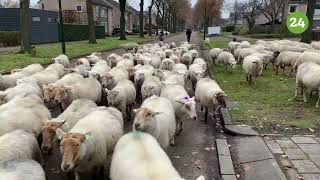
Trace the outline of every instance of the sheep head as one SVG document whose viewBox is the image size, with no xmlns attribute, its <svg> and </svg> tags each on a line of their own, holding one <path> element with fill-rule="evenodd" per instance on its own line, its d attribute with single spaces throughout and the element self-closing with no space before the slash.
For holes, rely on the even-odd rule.
<svg viewBox="0 0 320 180">
<path fill-rule="evenodd" d="M 55 97 L 54 90 L 54 86 L 50 85 L 48 85 L 44 84 L 43 87 L 43 92 L 44 102 L 47 103 L 51 101 L 52 99 L 53 101 Z"/>
<path fill-rule="evenodd" d="M 121 100 L 119 96 L 119 92 L 118 91 L 105 89 L 107 96 L 108 105 L 112 107 L 119 107 L 119 106 L 121 102 Z"/>
<path fill-rule="evenodd" d="M 225 97 L 226 97 L 224 93 L 223 92 L 219 92 L 214 95 L 215 97 L 213 98 L 216 98 L 220 106 L 224 107 L 225 109 L 226 107 L 226 102 Z"/>
<path fill-rule="evenodd" d="M 61 127 L 64 123 L 66 121 L 58 122 L 51 121 L 47 121 L 44 124 L 43 128 L 42 126 L 42 135 L 43 139 L 41 147 L 42 151 L 47 154 L 48 153 L 52 151 L 53 146 L 53 142 L 56 136 L 56 130 Z"/>
<path fill-rule="evenodd" d="M 64 100 L 68 98 L 68 94 L 69 94 L 72 88 L 71 86 L 60 86 L 55 88 L 53 94 L 54 92 L 55 97 L 54 98 L 54 102 L 56 103 L 60 103 Z"/>
<path fill-rule="evenodd" d="M 74 169 L 74 168 L 77 164 L 80 158 L 81 154 L 85 154 L 81 152 L 82 150 L 81 145 L 82 147 L 83 142 L 91 138 L 91 137 L 90 133 L 85 134 L 77 133 L 66 133 L 68 134 L 64 134 L 62 139 L 60 143 L 60 148 L 62 156 L 62 158 L 61 169 L 65 172 L 69 172 Z"/>
<path fill-rule="evenodd" d="M 106 75 L 101 76 L 101 83 L 104 88 L 106 88 L 111 84 L 113 83 L 114 79 L 114 77 L 109 73 L 104 74 Z"/>
<path fill-rule="evenodd" d="M 1 105 L 7 102 L 6 97 L 6 95 L 4 91 L 0 91 L 0 105 Z"/>
<path fill-rule="evenodd" d="M 150 109 L 146 108 L 138 108 L 140 109 L 135 109 L 132 111 L 136 114 L 135 115 L 133 126 L 133 130 L 135 131 L 139 131 L 146 132 L 152 131 L 156 124 L 156 121 L 155 116 L 161 113 L 157 112 L 156 112 Z"/>
<path fill-rule="evenodd" d="M 185 96 L 180 99 L 181 100 L 175 101 L 178 103 L 182 105 L 182 109 L 180 109 L 184 112 L 182 113 L 185 114 L 191 119 L 196 120 L 197 118 L 196 106 L 195 97 L 190 98 L 189 96 Z"/>
</svg>

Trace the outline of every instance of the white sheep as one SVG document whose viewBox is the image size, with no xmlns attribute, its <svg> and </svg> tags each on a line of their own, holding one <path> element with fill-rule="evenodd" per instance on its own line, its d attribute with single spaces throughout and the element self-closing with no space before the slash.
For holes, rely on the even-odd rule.
<svg viewBox="0 0 320 180">
<path fill-rule="evenodd" d="M 243 60 L 245 57 L 257 52 L 259 52 L 254 49 L 250 48 L 241 48 L 239 52 L 238 56 L 236 56 L 237 60 L 239 64 L 242 64 Z"/>
<path fill-rule="evenodd" d="M 122 58 L 120 58 L 122 57 L 114 53 L 113 53 L 109 55 L 107 59 L 108 65 L 112 68 L 116 66 L 119 61 L 121 61 Z"/>
<path fill-rule="evenodd" d="M 63 68 L 68 68 L 69 66 L 69 60 L 68 56 L 67 56 L 63 54 L 60 55 L 54 58 L 53 59 L 56 65 L 57 64 L 61 64 L 65 67 Z"/>
<path fill-rule="evenodd" d="M 125 68 L 119 67 L 115 67 L 111 69 L 111 70 L 101 77 L 101 83 L 104 88 L 112 89 L 116 86 L 118 82 L 124 79 L 129 79 L 128 69 L 127 71 Z"/>
<path fill-rule="evenodd" d="M 45 121 L 42 130 L 42 137 L 43 139 L 41 148 L 44 153 L 48 153 L 52 150 L 53 146 L 53 144 L 57 139 L 57 135 L 60 136 L 62 135 L 56 134 L 56 130 L 60 127 L 63 131 L 68 132 L 79 120 L 87 115 L 94 110 L 97 106 L 94 102 L 88 99 L 77 99 L 71 103 L 65 111 L 56 118 L 49 120 Z"/>
<path fill-rule="evenodd" d="M 300 54 L 297 61 L 296 62 L 293 66 L 293 70 L 296 71 L 299 65 L 305 62 L 312 62 L 320 65 L 320 53 L 314 52 L 304 52 Z"/>
<path fill-rule="evenodd" d="M 151 77 L 146 78 L 141 87 L 141 92 L 142 100 L 146 100 L 145 99 L 150 97 L 154 95 L 160 96 L 161 89 L 162 87 L 162 83 L 160 79 L 158 77 L 154 76 L 149 76 Z"/>
<path fill-rule="evenodd" d="M 90 63 L 90 65 L 96 64 L 97 62 L 102 60 L 101 55 L 101 53 L 93 52 L 94 53 L 90 53 L 92 54 L 88 56 L 87 57 Z"/>
<path fill-rule="evenodd" d="M 210 38 L 206 38 L 204 41 L 204 42 L 207 46 L 210 42 Z"/>
<path fill-rule="evenodd" d="M 162 88 L 160 96 L 165 97 L 169 99 L 173 105 L 175 110 L 176 120 L 177 126 L 176 124 L 177 129 L 176 134 L 180 134 L 182 132 L 183 128 L 183 122 L 188 119 L 192 119 L 196 120 L 197 119 L 197 115 L 195 107 L 196 107 L 195 98 L 190 98 L 184 87 L 180 85 L 167 85 Z"/>
<path fill-rule="evenodd" d="M 75 171 L 76 180 L 80 180 L 79 173 L 90 173 L 94 174 L 95 167 L 102 172 L 103 172 L 106 161 L 107 161 L 108 155 L 112 153 L 117 142 L 123 134 L 123 126 L 120 125 L 123 124 L 123 120 L 115 116 L 108 110 L 103 110 L 99 109 L 99 110 L 94 111 L 78 121 L 76 124 L 68 133 L 64 134 L 60 143 L 60 148 L 62 156 L 62 160 L 61 167 L 62 171 L 66 172 Z"/>
<path fill-rule="evenodd" d="M 160 65 L 162 60 L 161 59 L 159 56 L 155 55 L 151 55 L 149 56 L 151 59 L 152 60 L 148 63 L 155 68 L 159 68 Z"/>
<path fill-rule="evenodd" d="M 31 132 L 25 131 L 27 130 L 17 129 L 19 130 L 14 130 L 5 134 L 0 137 L 0 144 L 1 142 L 0 151 L 0 162 L 19 159 L 33 159 L 37 161 L 42 164 L 42 159 L 41 152 L 39 148 L 37 140 L 33 133 Z"/>
<path fill-rule="evenodd" d="M 295 99 L 298 95 L 298 89 L 301 88 L 302 93 L 303 91 L 303 96 L 304 102 L 307 102 L 306 91 L 307 89 L 312 91 L 315 90 L 319 92 L 320 92 L 320 65 L 317 64 L 312 62 L 306 62 L 308 63 L 303 63 L 298 67 L 296 77 L 296 84 Z M 316 103 L 316 108 L 318 108 L 320 103 L 320 94 L 318 100 Z"/>
<path fill-rule="evenodd" d="M 163 81 L 161 82 L 165 85 L 170 85 L 174 84 L 183 86 L 184 88 L 185 86 L 185 77 L 182 75 L 178 74 L 175 74 L 165 77 Z"/>
<path fill-rule="evenodd" d="M 29 65 L 25 67 L 22 69 L 12 69 L 11 72 L 12 74 L 16 72 L 21 72 L 26 75 L 31 75 L 38 72 L 42 71 L 45 69 L 39 64 L 32 64 L 30 65 Z"/>
<path fill-rule="evenodd" d="M 153 76 L 154 72 L 154 68 L 152 66 L 148 65 L 146 65 L 139 67 L 136 71 L 134 77 L 134 84 L 137 91 L 139 97 L 141 91 L 141 87 L 145 79 L 149 77 Z"/>
<path fill-rule="evenodd" d="M 134 66 L 134 62 L 132 60 L 128 59 L 123 59 L 120 61 L 119 62 L 116 67 L 121 67 L 127 69 L 132 68 Z"/>
<path fill-rule="evenodd" d="M 123 114 L 124 115 L 126 115 L 127 119 L 130 120 L 131 111 L 132 107 L 135 103 L 136 97 L 136 90 L 134 84 L 129 80 L 123 79 L 125 80 L 121 80 L 112 90 L 105 89 L 105 90 L 107 94 L 108 105 L 116 108 L 120 110 Z"/>
<path fill-rule="evenodd" d="M 11 100 L 16 97 L 26 97 L 28 96 L 33 97 L 37 97 L 42 100 L 43 98 L 42 92 L 38 84 L 34 83 L 21 83 L 11 88 L 9 88 L 4 91 L 0 91 L 0 105 L 1 105 Z"/>
<path fill-rule="evenodd" d="M 263 61 L 257 57 L 255 56 L 246 56 L 248 57 L 244 58 L 243 64 L 243 68 L 246 76 L 246 79 L 250 84 L 252 80 L 252 77 L 257 78 L 262 74 L 263 68 Z M 255 78 L 254 81 L 255 83 Z"/>
<path fill-rule="evenodd" d="M 236 63 L 234 56 L 231 53 L 224 51 L 220 53 L 217 58 L 217 62 L 220 63 L 224 64 L 226 71 L 228 68 L 229 67 L 230 67 L 234 69 L 235 69 L 236 65 L 237 61 Z"/>
<path fill-rule="evenodd" d="M 181 58 L 181 63 L 182 63 L 188 66 L 192 63 L 193 58 L 192 53 L 191 55 L 188 51 L 187 53 L 184 53 Z"/>
<path fill-rule="evenodd" d="M 175 55 L 172 55 L 168 58 L 171 59 L 175 64 L 180 63 L 180 57 L 174 54 Z"/>
<path fill-rule="evenodd" d="M 212 49 L 211 49 L 209 53 L 210 57 L 210 59 L 213 61 L 210 63 L 214 63 L 215 65 L 219 64 L 215 62 L 217 61 L 215 61 L 218 56 L 222 51 L 223 53 L 223 49 L 218 48 L 214 48 Z"/>
<path fill-rule="evenodd" d="M 194 91 L 197 83 L 197 81 L 198 81 L 204 77 L 205 75 L 205 70 L 202 65 L 198 64 L 191 64 L 189 68 L 189 78 L 192 84 L 192 88 Z"/>
<path fill-rule="evenodd" d="M 185 76 L 184 77 L 186 83 L 189 77 L 189 74 L 188 69 L 186 65 L 181 63 L 178 63 L 177 65 L 176 63 L 172 70 L 172 72 Z"/>
<path fill-rule="evenodd" d="M 44 121 L 51 118 L 51 114 L 47 108 L 42 104 L 33 98 L 29 97 L 16 97 L 10 101 L 0 107 L 0 136 L 11 131 L 18 129 L 24 129 L 34 133 L 35 136 L 37 136 L 41 133 L 41 129 Z"/>
<path fill-rule="evenodd" d="M 156 139 L 152 136 L 150 134 L 136 131 L 127 134 L 121 137 L 116 146 L 113 154 L 112 159 L 110 170 L 110 176 L 112 180 L 151 180 L 184 180 L 175 169 L 166 153 L 159 145 Z M 196 180 L 205 180 L 203 176 L 201 176 Z M 123 171 L 124 168 L 127 171 Z"/>
<path fill-rule="evenodd" d="M 56 92 L 56 88 L 60 87 L 61 86 L 68 86 L 81 81 L 84 80 L 83 76 L 77 73 L 71 73 L 66 75 L 54 83 L 52 83 L 48 85 L 44 84 L 43 86 L 43 90 L 44 102 L 47 103 L 52 102 L 54 99 Z"/>
<path fill-rule="evenodd" d="M 207 70 L 207 64 L 205 60 L 201 58 L 196 58 L 195 60 L 194 58 L 193 64 L 198 64 L 202 66 L 204 70 Z"/>
<path fill-rule="evenodd" d="M 232 41 L 228 43 L 228 48 L 232 54 L 233 52 L 234 54 L 235 49 L 236 49 L 241 45 L 239 44 L 241 43 Z"/>
<path fill-rule="evenodd" d="M 154 54 L 160 57 L 161 59 L 162 60 L 166 58 L 166 55 L 164 51 L 160 50 L 159 50 Z"/>
<path fill-rule="evenodd" d="M 312 41 L 310 45 L 315 49 L 318 50 L 320 50 L 320 42 L 318 41 L 313 41 L 313 43 Z"/>
<path fill-rule="evenodd" d="M 87 78 L 83 80 L 71 85 L 67 86 L 60 86 L 55 94 L 55 98 L 54 101 L 58 103 L 61 103 L 62 108 L 65 109 L 75 100 L 85 98 L 89 99 L 97 103 L 99 103 L 101 99 L 102 88 L 101 85 L 98 80 L 97 80 L 93 78 Z"/>
<path fill-rule="evenodd" d="M 174 139 L 176 128 L 175 111 L 173 106 L 171 102 L 167 98 L 155 96 L 152 96 L 144 101 L 139 109 L 134 109 L 135 115 L 133 126 L 133 131 L 139 131 L 146 132 L 150 134 L 156 138 L 162 148 L 165 149 L 170 145 L 168 144 L 175 145 Z"/>
<path fill-rule="evenodd" d="M 293 66 L 296 62 L 297 61 L 300 54 L 301 54 L 300 52 L 284 51 L 280 53 L 276 59 L 275 63 L 276 71 L 277 76 L 278 74 L 278 70 L 280 66 L 283 70 L 283 74 L 285 70 L 286 65 L 287 66 L 291 67 L 291 73 L 293 69 Z"/>
<path fill-rule="evenodd" d="M 36 180 L 46 180 L 46 178 L 45 173 L 40 164 L 32 160 L 24 159 L 20 159 L 18 160 L 13 160 L 0 163 L 0 177 L 1 179 L 12 180 L 31 180 L 29 179 Z"/>
<path fill-rule="evenodd" d="M 177 46 L 175 42 L 171 42 L 170 45 L 170 49 L 176 48 Z"/>
<path fill-rule="evenodd" d="M 134 61 L 134 55 L 131 53 L 125 53 L 122 55 L 122 59 L 127 59 L 133 61 Z"/>
<path fill-rule="evenodd" d="M 166 70 L 156 69 L 155 68 L 154 73 L 153 75 L 159 77 L 161 81 L 162 80 L 163 80 L 168 76 L 175 74 L 175 72 Z"/>
<path fill-rule="evenodd" d="M 96 63 L 91 69 L 88 73 L 90 78 L 94 78 L 98 80 L 100 83 L 101 81 L 101 77 L 105 75 L 106 75 L 107 72 L 111 70 L 111 69 L 107 63 L 106 61 L 97 61 Z M 98 62 L 100 63 L 97 63 Z"/>
<path fill-rule="evenodd" d="M 89 59 L 85 58 L 81 58 L 79 59 L 75 62 L 75 64 L 76 66 L 83 65 L 87 67 L 91 67 Z"/>
<path fill-rule="evenodd" d="M 193 49 L 188 52 L 192 55 L 192 58 L 193 60 L 197 58 L 199 58 L 199 54 L 197 50 Z"/>
<path fill-rule="evenodd" d="M 197 84 L 196 90 L 195 91 L 195 95 L 196 101 L 200 103 L 202 107 L 205 107 L 205 121 L 207 121 L 208 111 L 208 109 L 212 109 L 214 112 L 214 118 L 216 114 L 219 106 L 226 107 L 225 94 L 221 89 L 217 83 L 213 80 L 209 78 L 202 78 Z"/>
<path fill-rule="evenodd" d="M 133 50 L 140 45 L 136 44 L 138 43 L 134 43 L 132 42 L 130 43 L 123 44 L 119 47 L 123 48 L 127 53 L 129 50 Z"/>
<path fill-rule="evenodd" d="M 167 70 L 171 71 L 172 69 L 175 64 L 175 62 L 171 59 L 167 58 L 163 60 L 162 59 L 161 65 L 160 63 L 159 69 L 166 70 Z"/>
<path fill-rule="evenodd" d="M 174 52 L 170 49 L 165 49 L 164 51 L 166 55 L 166 58 L 169 58 L 173 53 Z"/>
<path fill-rule="evenodd" d="M 242 41 L 239 45 L 240 48 L 250 48 L 251 46 L 251 44 L 247 41 Z"/>
</svg>

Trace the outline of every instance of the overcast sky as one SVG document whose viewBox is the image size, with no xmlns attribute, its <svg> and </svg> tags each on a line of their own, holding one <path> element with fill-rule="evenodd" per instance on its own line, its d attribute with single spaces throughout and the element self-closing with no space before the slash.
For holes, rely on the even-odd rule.
<svg viewBox="0 0 320 180">
<path fill-rule="evenodd" d="M 137 9 L 139 9 L 139 4 L 140 0 L 128 0 L 132 6 L 136 8 Z M 229 13 L 227 11 L 223 10 L 222 11 L 222 16 L 223 18 L 227 18 L 229 17 Z M 225 4 L 231 3 L 235 2 L 235 0 L 225 0 Z M 38 0 L 31 0 L 32 5 L 33 4 L 37 4 Z M 198 0 L 191 0 L 192 5 L 194 5 L 197 1 Z M 150 0 L 145 0 L 146 7 L 148 6 L 146 5 L 150 3 Z M 238 0 L 241 1 L 246 1 L 244 0 Z"/>
</svg>

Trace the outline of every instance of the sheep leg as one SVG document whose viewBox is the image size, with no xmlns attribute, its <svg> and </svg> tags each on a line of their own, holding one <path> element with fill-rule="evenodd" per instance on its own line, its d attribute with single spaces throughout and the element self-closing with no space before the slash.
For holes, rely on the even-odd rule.
<svg viewBox="0 0 320 180">
<path fill-rule="evenodd" d="M 266 70 L 268 65 L 268 62 L 265 66 L 264 70 Z"/>
<path fill-rule="evenodd" d="M 179 129 L 180 127 L 179 131 L 179 135 L 183 130 L 183 122 L 180 122 Z"/>
<path fill-rule="evenodd" d="M 285 66 L 283 66 L 282 68 L 283 72 L 283 76 L 285 73 Z"/>
<path fill-rule="evenodd" d="M 176 130 L 175 134 L 177 137 L 180 133 L 180 125 L 179 127 L 180 123 L 176 122 Z"/>
<path fill-rule="evenodd" d="M 252 75 L 249 75 L 249 83 L 253 82 L 252 81 Z"/>
<path fill-rule="evenodd" d="M 203 106 L 201 104 L 201 111 L 203 111 Z"/>
<path fill-rule="evenodd" d="M 316 104 L 316 108 L 319 108 L 320 98 L 320 93 L 318 93 L 318 100 Z"/>
<path fill-rule="evenodd" d="M 208 107 L 205 107 L 205 121 L 204 119 L 205 123 L 207 123 L 208 113 Z"/>
<path fill-rule="evenodd" d="M 276 75 L 278 75 L 279 65 L 276 65 Z"/>
<path fill-rule="evenodd" d="M 309 97 L 311 100 L 312 96 L 313 91 L 311 89 Z"/>
<path fill-rule="evenodd" d="M 249 79 L 248 74 L 246 77 L 246 80 L 248 83 Z"/>
<path fill-rule="evenodd" d="M 171 140 L 170 138 L 170 144 L 171 146 L 175 146 L 175 142 L 174 135 Z"/>
<path fill-rule="evenodd" d="M 80 180 L 80 174 L 79 173 L 75 171 L 74 173 L 75 177 L 75 180 Z"/>
<path fill-rule="evenodd" d="M 306 88 L 304 87 L 302 87 L 303 92 L 303 96 L 304 102 L 307 102 L 306 92 Z"/>
<path fill-rule="evenodd" d="M 295 97 L 296 99 L 298 96 L 298 94 L 299 86 L 300 85 L 296 84 Z"/>
</svg>

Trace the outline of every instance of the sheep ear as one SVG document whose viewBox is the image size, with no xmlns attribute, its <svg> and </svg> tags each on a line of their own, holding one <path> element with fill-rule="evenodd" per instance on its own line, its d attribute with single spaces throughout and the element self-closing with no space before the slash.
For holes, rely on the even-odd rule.
<svg viewBox="0 0 320 180">
<path fill-rule="evenodd" d="M 195 101 L 195 97 L 194 96 L 190 99 L 193 101 Z"/>
<path fill-rule="evenodd" d="M 63 136 L 67 133 L 65 132 L 60 128 L 57 128 L 56 130 L 56 134 L 59 140 L 62 140 Z"/>
<path fill-rule="evenodd" d="M 66 121 L 66 119 L 61 119 L 63 120 L 59 121 L 59 127 L 61 127 Z"/>
<path fill-rule="evenodd" d="M 174 101 L 180 104 L 184 105 L 185 103 L 181 101 Z"/>
</svg>

